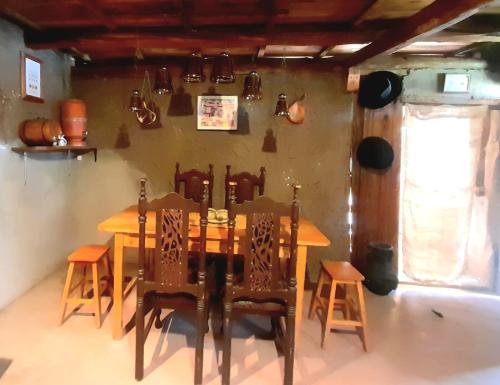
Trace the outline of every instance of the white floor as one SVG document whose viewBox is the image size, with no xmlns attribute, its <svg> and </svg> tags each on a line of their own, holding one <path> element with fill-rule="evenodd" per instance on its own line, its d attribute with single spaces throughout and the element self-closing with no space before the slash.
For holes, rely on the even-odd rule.
<svg viewBox="0 0 500 385">
<path fill-rule="evenodd" d="M 379 297 L 367 292 L 370 352 L 365 354 L 356 335 L 342 333 L 331 335 L 324 350 L 320 349 L 320 321 L 303 320 L 302 343 L 296 354 L 294 385 L 332 384 L 375 385 L 399 384 L 403 385 L 454 384 L 500 385 L 500 300 L 494 297 L 477 295 L 446 289 L 431 289 L 403 286 L 393 296 Z M 134 384 L 134 353 L 135 331 L 130 331 L 121 341 L 112 341 L 110 329 L 110 317 L 106 316 L 102 329 L 95 329 L 91 315 L 73 315 L 61 327 L 57 326 L 59 300 L 66 271 L 60 270 L 0 312 L 0 367 L 5 358 L 13 361 L 0 379 L 0 384 Z M 153 327 L 146 344 L 145 377 L 142 384 L 192 384 L 194 361 L 194 329 L 189 315 L 174 314 L 172 323 L 166 323 L 161 332 Z M 234 329 L 231 384 L 281 384 L 283 376 L 283 357 L 279 356 L 273 340 L 268 339 L 269 323 L 265 318 L 242 318 Z M 203 384 L 220 384 L 221 339 L 218 335 L 219 320 L 215 318 L 205 341 L 204 372 Z M 135 298 L 131 294 L 126 303 L 125 315 L 132 318 Z M 443 314 L 444 318 L 436 317 L 431 308 Z M 307 304 L 311 293 L 306 293 Z"/>
</svg>

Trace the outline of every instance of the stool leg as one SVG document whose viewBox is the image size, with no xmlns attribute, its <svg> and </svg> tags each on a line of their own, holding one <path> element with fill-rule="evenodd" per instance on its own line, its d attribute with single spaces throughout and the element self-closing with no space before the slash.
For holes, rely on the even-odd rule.
<svg viewBox="0 0 500 385">
<path fill-rule="evenodd" d="M 346 299 L 345 306 L 345 314 L 344 316 L 346 320 L 350 320 L 352 319 L 351 308 L 351 291 L 352 285 L 346 284 L 345 285 L 345 290 L 346 296 L 345 301 Z"/>
<path fill-rule="evenodd" d="M 308 317 L 310 320 L 314 319 L 314 317 L 316 310 L 317 306 L 320 305 L 319 300 L 321 296 L 321 294 L 324 282 L 324 278 L 323 276 L 324 274 L 322 269 L 321 268 L 320 272 L 317 285 L 315 290 L 312 295 Z"/>
<path fill-rule="evenodd" d="M 61 302 L 60 319 L 60 325 L 63 323 L 67 306 L 67 301 L 72 280 L 74 271 L 75 263 L 70 261 L 69 265 L 66 279 Z"/>
<path fill-rule="evenodd" d="M 331 280 L 331 287 L 328 304 L 328 309 L 326 314 L 324 318 L 321 344 L 321 348 L 324 348 L 324 344 L 326 339 L 327 334 L 329 334 L 329 326 L 331 322 L 330 322 L 333 318 L 334 313 L 333 315 L 335 300 L 336 288 L 337 284 L 335 280 Z"/>
<path fill-rule="evenodd" d="M 111 300 L 112 302 L 113 296 L 113 284 L 112 286 L 113 280 L 113 276 L 111 268 L 111 266 L 109 258 L 109 253 L 106 253 L 106 254 L 103 260 L 104 268 L 106 272 L 107 275 L 106 280 L 106 289 L 108 289 Z"/>
<path fill-rule="evenodd" d="M 82 271 L 82 279 L 80 291 L 80 297 L 83 298 L 85 293 L 86 275 L 87 264 L 83 264 Z"/>
<path fill-rule="evenodd" d="M 367 332 L 367 325 L 365 305 L 364 294 L 362 284 L 359 280 L 356 284 L 357 288 L 358 297 L 359 303 L 359 314 L 362 325 L 360 328 L 361 336 L 364 350 L 367 352 L 368 351 Z"/>
<path fill-rule="evenodd" d="M 94 301 L 95 317 L 96 327 L 100 329 L 101 323 L 101 305 L 100 284 L 99 277 L 98 264 L 96 263 L 92 263 L 93 283 L 93 287 L 94 295 L 93 299 Z"/>
</svg>

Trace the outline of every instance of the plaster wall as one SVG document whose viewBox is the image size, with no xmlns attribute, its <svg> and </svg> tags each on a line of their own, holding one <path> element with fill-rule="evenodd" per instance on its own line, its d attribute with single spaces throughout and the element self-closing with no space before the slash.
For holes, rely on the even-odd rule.
<svg viewBox="0 0 500 385">
<path fill-rule="evenodd" d="M 24 164 L 22 156 L 11 152 L 10 147 L 21 144 L 18 138 L 18 126 L 21 121 L 38 117 L 58 118 L 58 102 L 69 95 L 70 63 L 63 55 L 50 51 L 40 51 L 34 52 L 24 47 L 22 32 L 19 28 L 0 19 L 0 208 L 0 305 L 0 309 L 59 267 L 70 249 L 75 245 L 76 238 L 72 231 L 74 218 L 68 215 L 73 203 L 68 193 L 72 175 L 71 166 L 66 160 L 52 159 L 27 162 L 28 179 L 24 181 Z M 20 97 L 20 51 L 36 56 L 43 60 L 42 78 L 43 96 L 46 101 L 42 104 L 23 101 Z"/>
<path fill-rule="evenodd" d="M 184 84 L 180 78 L 179 69 L 172 69 L 176 92 L 182 87 L 193 107 L 194 114 L 186 116 L 169 116 L 168 111 L 172 96 L 156 96 L 155 99 L 161 109 L 162 128 L 147 130 L 140 128 L 133 114 L 127 110 L 132 89 L 141 88 L 142 78 L 73 78 L 74 96 L 85 101 L 88 109 L 88 142 L 100 148 L 97 164 L 80 162 L 72 194 L 85 209 L 78 223 L 78 232 L 92 239 L 106 240 L 109 235 L 96 233 L 96 224 L 110 215 L 136 202 L 138 195 L 138 179 L 143 176 L 148 178 L 150 196 L 159 196 L 174 190 L 173 179 L 175 162 L 180 161 L 182 171 L 194 168 L 208 170 L 208 164 L 213 163 L 215 168 L 214 207 L 224 207 L 224 177 L 226 164 L 231 164 L 233 172 L 247 171 L 258 173 L 260 167 L 265 165 L 267 172 L 265 194 L 276 200 L 290 202 L 292 194 L 291 183 L 298 182 L 302 185 L 301 196 L 302 215 L 314 222 L 333 243 L 329 248 L 310 248 L 309 268 L 312 280 L 316 280 L 318 258 L 349 259 L 349 240 L 347 220 L 349 180 L 349 164 L 353 97 L 344 91 L 345 86 L 341 75 L 330 70 L 302 66 L 298 68 L 289 63 L 286 69 L 258 68 L 264 88 L 263 101 L 247 102 L 240 97 L 239 132 L 203 132 L 196 129 L 196 109 L 197 96 L 210 91 L 225 95 L 240 95 L 243 87 L 244 74 L 239 74 L 234 85 L 215 85 L 207 81 L 201 84 Z M 293 125 L 284 118 L 273 117 L 277 94 L 283 91 L 287 93 L 290 101 L 305 93 L 306 115 L 304 125 Z M 264 139 L 270 135 L 276 139 L 277 152 L 263 152 Z M 125 134 L 129 139 L 130 147 L 118 149 L 117 140 Z"/>
</svg>

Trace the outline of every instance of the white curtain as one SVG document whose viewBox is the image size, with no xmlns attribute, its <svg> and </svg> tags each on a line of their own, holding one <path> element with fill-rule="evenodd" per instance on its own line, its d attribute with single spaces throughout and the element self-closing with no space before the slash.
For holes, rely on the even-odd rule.
<svg viewBox="0 0 500 385">
<path fill-rule="evenodd" d="M 414 281 L 437 284 L 476 287 L 491 287 L 492 249 L 488 220 L 489 201 L 492 195 L 493 168 L 498 152 L 497 131 L 489 129 L 488 112 L 487 107 L 479 106 L 464 107 L 450 106 L 406 105 L 402 133 L 400 236 L 400 252 L 403 274 Z"/>
</svg>

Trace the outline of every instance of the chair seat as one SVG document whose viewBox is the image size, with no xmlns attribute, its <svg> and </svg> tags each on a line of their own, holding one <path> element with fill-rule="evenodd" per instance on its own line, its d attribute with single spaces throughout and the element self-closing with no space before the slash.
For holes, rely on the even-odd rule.
<svg viewBox="0 0 500 385">
<path fill-rule="evenodd" d="M 336 261 L 327 261 L 323 260 L 321 263 L 322 267 L 331 279 L 337 281 L 363 281 L 364 277 L 361 273 L 348 262 Z"/>
<path fill-rule="evenodd" d="M 273 315 L 286 315 L 286 305 L 282 303 L 274 302 L 263 302 L 261 303 L 248 300 L 238 300 L 233 303 L 233 311 L 237 312 L 241 312 L 250 314 Z"/>
<path fill-rule="evenodd" d="M 84 246 L 77 249 L 72 254 L 68 256 L 68 262 L 82 262 L 93 263 L 97 262 L 109 251 L 109 247 L 100 245 L 87 245 L 89 246 Z"/>
</svg>

